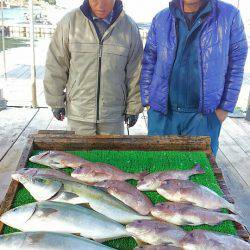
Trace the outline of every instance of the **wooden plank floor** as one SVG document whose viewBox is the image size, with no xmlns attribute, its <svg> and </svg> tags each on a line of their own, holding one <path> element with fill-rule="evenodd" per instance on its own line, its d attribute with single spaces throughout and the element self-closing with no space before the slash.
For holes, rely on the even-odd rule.
<svg viewBox="0 0 250 250">
<path fill-rule="evenodd" d="M 248 122 L 243 119 L 227 119 L 222 128 L 220 142 L 220 149 L 217 157 L 217 161 L 222 170 L 227 184 L 236 202 L 236 206 L 243 217 L 250 231 L 250 144 L 250 122 Z M 66 122 L 60 122 L 54 119 L 53 118 L 50 110 L 46 108 L 37 109 L 19 108 L 9 108 L 0 113 L 0 199 L 0 203 L 3 198 L 10 182 L 10 175 L 15 169 L 23 148 L 27 140 L 28 135 L 38 130 L 44 130 L 48 129 L 53 130 L 66 130 Z M 131 135 L 147 135 L 147 116 L 142 114 L 136 126 L 129 131 Z M 125 127 L 125 135 L 127 131 Z"/>
</svg>

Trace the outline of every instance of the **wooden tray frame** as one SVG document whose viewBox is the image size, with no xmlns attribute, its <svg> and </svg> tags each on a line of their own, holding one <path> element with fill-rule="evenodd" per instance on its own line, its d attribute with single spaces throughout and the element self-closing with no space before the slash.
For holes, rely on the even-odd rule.
<svg viewBox="0 0 250 250">
<path fill-rule="evenodd" d="M 167 136 L 159 137 L 137 136 L 89 136 L 85 137 L 76 135 L 72 132 L 60 131 L 38 131 L 38 133 L 31 135 L 23 151 L 17 167 L 17 169 L 25 167 L 33 150 L 91 150 L 95 149 L 100 150 L 112 150 L 135 151 L 139 150 L 144 151 L 201 151 L 205 152 L 212 166 L 219 185 L 224 193 L 224 197 L 229 201 L 233 203 L 234 201 L 230 194 L 223 177 L 222 171 L 218 166 L 212 153 L 210 147 L 210 137 L 187 137 Z M 0 216 L 10 209 L 16 193 L 21 186 L 18 182 L 12 180 L 4 200 L 0 206 Z M 235 222 L 238 236 L 248 241 L 250 240 L 250 235 L 246 228 Z M 0 235 L 2 232 L 4 226 L 0 221 Z"/>
</svg>

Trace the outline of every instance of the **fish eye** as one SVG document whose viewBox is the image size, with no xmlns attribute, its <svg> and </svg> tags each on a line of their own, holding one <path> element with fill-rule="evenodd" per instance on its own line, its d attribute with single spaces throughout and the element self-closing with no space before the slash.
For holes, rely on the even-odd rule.
<svg viewBox="0 0 250 250">
<path fill-rule="evenodd" d="M 57 165 L 61 164 L 60 163 L 53 160 L 52 159 L 51 163 Z"/>
<path fill-rule="evenodd" d="M 39 183 L 44 183 L 45 181 L 45 180 L 38 178 L 35 180 Z"/>
</svg>

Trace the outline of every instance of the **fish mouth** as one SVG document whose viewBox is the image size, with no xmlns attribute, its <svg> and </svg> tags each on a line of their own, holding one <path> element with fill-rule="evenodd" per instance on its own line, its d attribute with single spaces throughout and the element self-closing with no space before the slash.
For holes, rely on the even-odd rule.
<svg viewBox="0 0 250 250">
<path fill-rule="evenodd" d="M 50 154 L 50 151 L 46 151 L 46 152 L 39 154 L 39 158 L 41 159 Z"/>
<path fill-rule="evenodd" d="M 17 173 L 13 173 L 12 175 L 11 173 L 11 178 L 16 181 L 19 181 L 21 176 L 21 175 Z"/>
<path fill-rule="evenodd" d="M 28 181 L 28 176 L 25 176 L 19 173 L 13 173 L 11 176 L 12 179 L 23 184 L 23 185 L 27 183 Z"/>
<path fill-rule="evenodd" d="M 46 151 L 46 152 L 41 153 L 37 155 L 31 156 L 29 159 L 30 161 L 35 163 L 39 163 L 39 161 L 43 159 L 45 157 L 50 154 L 50 151 Z"/>
</svg>

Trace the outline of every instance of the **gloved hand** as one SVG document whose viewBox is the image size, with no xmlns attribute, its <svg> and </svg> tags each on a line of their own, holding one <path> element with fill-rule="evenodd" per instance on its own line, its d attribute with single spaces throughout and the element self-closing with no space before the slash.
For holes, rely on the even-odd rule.
<svg viewBox="0 0 250 250">
<path fill-rule="evenodd" d="M 129 127 L 133 127 L 136 123 L 139 117 L 139 115 L 125 115 L 125 123 L 128 124 Z"/>
<path fill-rule="evenodd" d="M 60 121 L 63 121 L 65 116 L 65 108 L 55 108 L 57 109 L 52 109 L 53 114 L 56 119 Z"/>
</svg>

